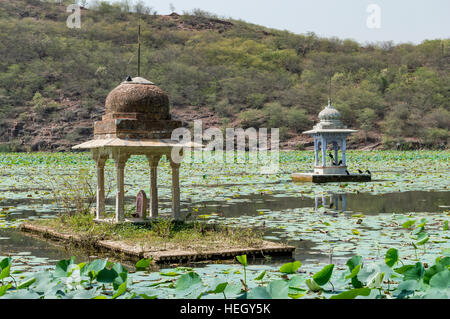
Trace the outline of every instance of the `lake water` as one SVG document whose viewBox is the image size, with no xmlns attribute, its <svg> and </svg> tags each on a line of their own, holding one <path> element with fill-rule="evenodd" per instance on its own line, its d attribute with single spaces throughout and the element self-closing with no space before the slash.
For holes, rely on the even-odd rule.
<svg viewBox="0 0 450 319">
<path fill-rule="evenodd" d="M 342 211 L 348 214 L 359 213 L 366 215 L 393 214 L 405 214 L 411 212 L 437 213 L 446 211 L 450 206 L 450 192 L 442 192 L 413 191 L 409 192 L 403 192 L 374 195 L 364 193 L 358 194 L 353 193 L 345 194 L 330 194 L 314 198 L 304 197 L 279 197 L 280 194 L 270 195 L 265 194 L 248 196 L 242 196 L 237 202 L 227 203 L 211 201 L 203 202 L 197 214 L 214 214 L 226 218 L 232 218 L 246 216 L 257 216 L 265 212 L 290 210 L 300 208 L 307 208 L 318 213 L 318 217 L 326 215 L 332 215 Z M 41 258 L 48 258 L 49 262 L 69 257 L 75 255 L 78 261 L 84 261 L 91 260 L 97 257 L 69 247 L 59 246 L 37 238 L 26 236 L 16 229 L 0 229 L 0 255 L 29 255 Z M 292 240 L 286 241 L 281 238 L 281 242 L 287 242 L 297 248 L 294 258 L 298 260 L 314 262 L 328 262 L 332 256 L 313 250 L 317 243 L 310 240 Z M 22 218 L 33 216 L 52 215 L 52 212 L 37 212 L 31 208 L 25 208 L 13 216 Z M 279 264 L 286 260 L 256 260 L 252 263 L 263 263 Z M 270 237 L 274 235 L 274 229 L 268 227 L 265 231 L 265 235 Z M 16 205 L 21 204 L 10 200 L 6 205 Z M 343 258 L 348 255 L 344 254 L 338 258 Z"/>
</svg>

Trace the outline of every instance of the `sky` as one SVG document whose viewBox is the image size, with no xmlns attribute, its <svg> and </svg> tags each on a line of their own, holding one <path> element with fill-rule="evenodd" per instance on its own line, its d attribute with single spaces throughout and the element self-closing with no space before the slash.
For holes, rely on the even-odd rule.
<svg viewBox="0 0 450 319">
<path fill-rule="evenodd" d="M 182 13 L 197 8 L 210 12 L 222 17 L 229 17 L 264 26 L 281 30 L 287 30 L 298 34 L 313 32 L 319 36 L 328 37 L 337 37 L 341 39 L 353 39 L 363 44 L 381 41 L 392 41 L 397 44 L 406 42 L 419 43 L 426 39 L 450 38 L 450 0 L 143 0 L 147 5 L 158 11 L 158 14 L 171 14 L 170 3 L 174 6 L 177 13 Z"/>
</svg>

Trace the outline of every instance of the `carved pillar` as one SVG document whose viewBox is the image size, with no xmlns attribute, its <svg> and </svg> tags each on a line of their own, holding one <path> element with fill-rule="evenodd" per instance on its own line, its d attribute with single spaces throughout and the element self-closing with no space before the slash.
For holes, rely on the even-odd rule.
<svg viewBox="0 0 450 319">
<path fill-rule="evenodd" d="M 104 154 L 100 154 L 100 153 L 97 149 L 93 149 L 91 155 L 93 159 L 96 163 L 97 172 L 97 176 L 96 209 L 96 220 L 100 220 L 105 211 L 105 201 L 104 178 L 104 169 L 105 165 L 108 155 Z"/>
<path fill-rule="evenodd" d="M 346 166 L 346 140 L 347 139 L 343 138 L 342 143 L 341 150 L 342 148 L 342 157 L 343 165 Z"/>
<path fill-rule="evenodd" d="M 161 157 L 161 155 L 147 155 L 148 163 L 149 161 L 150 171 L 150 208 L 149 206 L 150 213 L 150 217 L 155 218 L 158 216 L 158 203 L 157 180 L 157 169 L 159 161 Z"/>
<path fill-rule="evenodd" d="M 104 178 L 104 170 L 106 159 L 107 158 L 104 158 L 97 162 L 97 190 L 96 211 L 96 219 L 101 219 L 105 211 L 105 199 Z"/>
<path fill-rule="evenodd" d="M 180 163 L 175 163 L 171 158 L 169 154 L 168 158 L 170 159 L 170 163 L 172 170 L 172 211 L 174 219 L 178 220 L 181 219 L 180 212 L 180 197 L 179 176 L 179 171 Z"/>
<path fill-rule="evenodd" d="M 326 155 L 327 143 L 325 138 L 323 136 L 322 138 L 321 146 L 322 148 L 322 166 L 325 167 L 326 165 Z"/>
<path fill-rule="evenodd" d="M 117 185 L 116 201 L 115 222 L 119 222 L 124 221 L 124 170 L 126 162 L 129 156 L 128 154 L 113 154 L 114 159 L 116 168 L 116 187 Z"/>
<path fill-rule="evenodd" d="M 314 144 L 315 160 L 315 166 L 318 166 L 319 164 L 319 156 L 318 152 L 319 148 L 318 143 L 319 143 L 318 138 L 315 137 L 314 140 Z"/>
</svg>

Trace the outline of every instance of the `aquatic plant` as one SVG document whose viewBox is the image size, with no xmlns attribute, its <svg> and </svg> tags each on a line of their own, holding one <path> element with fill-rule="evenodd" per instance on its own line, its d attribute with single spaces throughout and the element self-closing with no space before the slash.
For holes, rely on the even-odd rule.
<svg viewBox="0 0 450 319">
<path fill-rule="evenodd" d="M 251 282 L 247 282 L 247 255 L 236 257 L 244 268 L 244 280 L 238 277 L 242 274 L 238 270 L 234 271 L 233 279 L 222 277 L 211 278 L 203 277 L 191 268 L 179 267 L 169 272 L 147 272 L 151 259 L 142 259 L 136 263 L 135 271 L 131 273 L 119 263 L 113 263 L 106 260 L 97 259 L 89 263 L 76 263 L 74 258 L 59 261 L 53 269 L 22 276 L 20 270 L 12 271 L 12 259 L 8 257 L 0 260 L 0 298 L 29 298 L 40 299 L 55 298 L 128 299 L 141 298 L 148 299 L 173 297 L 180 298 L 202 298 L 279 299 L 318 298 L 322 299 L 387 298 L 449 298 L 450 278 L 450 251 L 444 251 L 435 260 L 433 266 L 420 262 L 395 267 L 400 261 L 398 249 L 391 248 L 386 253 L 384 262 L 364 263 L 362 256 L 354 256 L 347 261 L 348 269 L 336 271 L 334 263 L 327 265 L 308 278 L 299 271 L 301 263 L 297 261 L 284 264 L 278 269 L 266 270 L 254 277 Z M 13 274 L 22 277 L 20 281 L 14 280 Z"/>
<path fill-rule="evenodd" d="M 145 271 L 127 272 L 127 290 L 116 298 L 129 298 L 136 292 L 136 297 L 181 298 L 185 296 L 207 298 L 236 298 L 244 294 L 241 278 L 247 286 L 247 297 L 259 294 L 296 298 L 329 298 L 344 292 L 344 297 L 371 298 L 378 296 L 392 297 L 397 286 L 403 283 L 404 270 L 408 280 L 429 270 L 437 271 L 443 268 L 435 260 L 450 257 L 449 246 L 448 224 L 450 213 L 446 205 L 435 211 L 424 211 L 417 210 L 376 215 L 365 211 L 331 211 L 327 205 L 315 211 L 310 207 L 285 208 L 272 210 L 265 207 L 257 210 L 254 214 L 243 211 L 235 217 L 220 214 L 221 207 L 247 203 L 256 195 L 264 194 L 274 200 L 312 198 L 330 193 L 345 194 L 382 194 L 411 191 L 448 192 L 450 172 L 448 168 L 449 151 L 400 152 L 396 151 L 348 151 L 350 171 L 370 169 L 374 178 L 372 183 L 333 183 L 318 185 L 291 183 L 290 173 L 311 169 L 314 155 L 307 151 L 280 152 L 280 170 L 277 174 L 259 175 L 258 165 L 249 163 L 195 163 L 181 165 L 181 197 L 183 209 L 205 223 L 229 226 L 238 231 L 242 225 L 265 230 L 267 240 L 282 241 L 292 244 L 312 243 L 308 249 L 309 257 L 301 257 L 302 265 L 294 264 L 277 265 L 277 259 L 270 260 L 270 266 L 248 264 L 244 269 L 237 269 L 231 265 L 212 264 L 196 269 L 179 267 L 151 273 Z M 81 168 L 86 171 L 86 176 L 95 176 L 95 167 L 87 153 L 0 153 L 0 228 L 15 228 L 25 220 L 52 218 L 59 211 L 49 187 L 44 187 L 48 181 L 62 175 L 76 177 Z M 38 282 L 56 279 L 41 274 L 43 266 L 54 261 L 44 261 L 39 257 L 26 256 L 24 251 L 11 253 L 10 275 L 2 279 L 3 284 L 0 289 L 5 292 L 4 297 L 19 296 L 27 291 L 33 292 Z M 127 201 L 134 201 L 134 194 L 147 185 L 149 180 L 148 165 L 145 158 L 132 157 L 127 164 Z M 162 217 L 170 215 L 170 188 L 164 185 L 170 182 L 169 165 L 165 157 L 161 163 L 159 177 Z M 81 286 L 88 285 L 82 280 L 92 280 L 93 296 L 111 297 L 117 292 L 110 283 L 99 283 L 95 277 L 84 274 L 80 268 Z M 81 288 L 65 291 L 67 279 L 58 278 L 61 284 L 54 294 L 43 291 L 38 293 L 38 298 L 63 298 L 83 296 Z M 198 274 L 201 281 L 193 291 L 174 289 L 177 279 L 190 272 Z M 420 279 L 417 290 L 405 297 L 428 296 L 429 292 L 444 296 L 429 285 L 431 272 L 423 277 L 427 290 L 422 290 Z M 332 274 L 328 282 L 320 286 L 312 276 L 329 266 L 322 274 Z M 12 229 L 0 233 L 0 241 L 8 242 Z M 375 260 L 380 269 L 371 279 L 367 273 L 378 267 L 371 266 Z M 69 281 L 72 287 L 78 285 L 76 270 Z M 286 276 L 291 281 L 287 296 L 284 292 Z M 143 261 L 138 268 L 149 269 Z M 403 285 L 415 288 L 416 284 L 411 282 Z M 112 168 L 113 162 L 107 162 L 107 168 Z M 197 284 L 197 276 L 191 275 L 193 281 Z M 327 255 L 331 260 L 323 263 Z M 56 293 L 59 287 L 64 294 Z M 446 278 L 445 272 L 438 277 Z M 4 274 L 8 267 L 5 261 Z M 165 234 L 163 226 L 159 231 Z M 423 268 L 416 266 L 419 261 Z M 36 277 L 36 281 L 27 286 Z"/>
</svg>

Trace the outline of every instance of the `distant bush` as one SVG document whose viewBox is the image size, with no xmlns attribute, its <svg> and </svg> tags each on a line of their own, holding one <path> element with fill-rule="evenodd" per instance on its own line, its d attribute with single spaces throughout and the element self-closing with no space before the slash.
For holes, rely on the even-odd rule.
<svg viewBox="0 0 450 319">
<path fill-rule="evenodd" d="M 24 148 L 21 144 L 20 141 L 15 140 L 8 142 L 0 143 L 0 152 L 20 152 L 24 150 Z"/>
<path fill-rule="evenodd" d="M 376 127 L 376 122 L 378 117 L 375 110 L 374 110 L 370 108 L 364 108 L 357 114 L 359 124 L 364 133 L 365 138 L 367 141 L 368 132 L 372 130 Z"/>
<path fill-rule="evenodd" d="M 285 124 L 284 121 L 284 114 L 283 109 L 280 103 L 278 102 L 271 102 L 265 104 L 263 110 L 265 113 L 267 117 L 266 125 L 271 128 L 276 128 L 281 126 Z"/>
<path fill-rule="evenodd" d="M 296 129 L 294 130 L 299 133 L 308 129 L 311 128 L 312 124 L 308 117 L 308 116 L 305 110 L 296 108 L 291 108 L 286 111 L 285 116 L 286 122 L 288 127 L 292 129 Z"/>
<path fill-rule="evenodd" d="M 448 144 L 449 139 L 450 135 L 449 134 L 449 130 L 445 129 L 435 128 L 431 128 L 427 130 L 426 142 L 436 146 L 447 146 Z"/>
<path fill-rule="evenodd" d="M 252 93 L 247 96 L 247 100 L 246 101 L 247 103 L 250 107 L 260 109 L 264 104 L 267 98 L 264 94 L 260 93 Z"/>
<path fill-rule="evenodd" d="M 45 100 L 39 92 L 36 92 L 34 96 L 32 101 L 34 105 L 34 108 L 37 114 L 41 117 L 42 117 L 47 114 L 49 114 L 58 109 L 59 107 L 57 103 L 53 101 L 51 102 L 46 102 Z"/>
<path fill-rule="evenodd" d="M 243 127 L 246 128 L 253 127 L 258 128 L 262 126 L 266 120 L 266 113 L 260 110 L 252 109 L 239 113 L 238 117 L 240 120 Z"/>
</svg>

